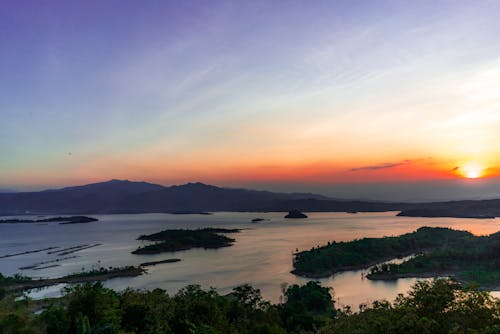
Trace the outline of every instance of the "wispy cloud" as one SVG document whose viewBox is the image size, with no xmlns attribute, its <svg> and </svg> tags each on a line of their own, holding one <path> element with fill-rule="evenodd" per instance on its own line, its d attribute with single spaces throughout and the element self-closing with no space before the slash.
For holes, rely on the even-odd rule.
<svg viewBox="0 0 500 334">
<path fill-rule="evenodd" d="M 411 163 L 414 160 L 404 160 L 400 162 L 393 162 L 383 163 L 375 165 L 373 165 L 358 167 L 350 169 L 349 171 L 353 172 L 364 171 L 373 171 L 392 168 Z"/>
</svg>

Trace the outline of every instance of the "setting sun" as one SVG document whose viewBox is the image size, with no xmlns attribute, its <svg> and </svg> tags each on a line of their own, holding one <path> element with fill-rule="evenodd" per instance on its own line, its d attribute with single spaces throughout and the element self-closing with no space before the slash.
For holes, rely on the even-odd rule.
<svg viewBox="0 0 500 334">
<path fill-rule="evenodd" d="M 463 176 L 470 179 L 474 179 L 479 178 L 483 176 L 483 171 L 484 169 L 479 165 L 475 163 L 469 163 L 471 164 L 464 165 L 461 169 Z"/>
</svg>

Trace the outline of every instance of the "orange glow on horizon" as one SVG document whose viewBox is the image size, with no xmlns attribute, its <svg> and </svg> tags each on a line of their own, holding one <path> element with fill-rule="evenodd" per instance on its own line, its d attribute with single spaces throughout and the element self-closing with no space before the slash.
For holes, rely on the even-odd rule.
<svg viewBox="0 0 500 334">
<path fill-rule="evenodd" d="M 314 161 L 306 158 L 304 162 L 267 158 L 262 160 L 246 157 L 228 160 L 221 156 L 211 157 L 203 155 L 184 157 L 166 162 L 164 157 L 151 158 L 147 156 L 138 156 L 133 159 L 125 159 L 121 156 L 105 156 L 73 167 L 71 176 L 61 179 L 53 175 L 17 173 L 13 181 L 23 185 L 51 184 L 67 186 L 105 181 L 111 179 L 125 179 L 158 183 L 167 185 L 198 181 L 216 185 L 232 184 L 271 183 L 275 182 L 282 183 L 343 184 L 424 182 L 437 180 L 476 179 L 493 178 L 500 175 L 500 170 L 494 167 L 495 162 L 484 160 L 471 160 L 447 158 L 432 158 L 398 159 L 397 155 L 383 158 L 357 160 L 355 159 Z"/>
</svg>

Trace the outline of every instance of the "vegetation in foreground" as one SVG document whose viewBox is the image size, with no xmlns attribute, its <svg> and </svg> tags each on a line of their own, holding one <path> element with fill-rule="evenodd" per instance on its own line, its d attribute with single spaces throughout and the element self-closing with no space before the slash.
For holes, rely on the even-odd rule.
<svg viewBox="0 0 500 334">
<path fill-rule="evenodd" d="M 476 237 L 468 232 L 438 227 L 434 228 L 428 227 L 423 227 L 414 232 L 395 237 L 371 238 L 365 238 L 348 242 L 333 242 L 321 247 L 315 247 L 308 251 L 297 253 L 294 259 L 294 274 L 309 277 L 325 277 L 340 271 L 368 268 L 373 265 L 392 259 L 422 253 L 433 254 L 437 252 L 474 252 L 474 249 L 465 249 L 464 245 L 475 244 L 480 244 L 484 238 Z M 484 251 L 494 254 L 489 249 Z"/>
<path fill-rule="evenodd" d="M 283 303 L 274 306 L 262 299 L 258 290 L 246 285 L 236 287 L 230 295 L 221 296 L 214 289 L 204 290 L 197 286 L 188 286 L 172 297 L 159 289 L 148 291 L 127 290 L 119 292 L 104 288 L 100 283 L 79 285 L 66 290 L 65 296 L 59 299 L 42 301 L 15 301 L 12 295 L 0 295 L 0 333 L 10 334 L 19 333 L 48 334 L 135 334 L 160 334 L 164 333 L 187 334 L 257 333 L 266 334 L 295 333 L 359 333 L 387 334 L 406 333 L 410 334 L 433 333 L 474 333 L 491 334 L 500 332 L 500 301 L 491 297 L 488 293 L 471 288 L 462 289 L 452 280 L 419 281 L 409 292 L 407 296 L 400 295 L 393 302 L 383 301 L 374 302 L 371 306 L 361 305 L 359 312 L 354 313 L 350 308 L 336 309 L 328 288 L 322 287 L 315 281 L 302 286 L 294 285 L 284 289 Z"/>
<path fill-rule="evenodd" d="M 241 231 L 238 229 L 209 228 L 204 228 L 202 229 L 191 230 L 185 229 L 173 229 L 165 230 L 154 234 L 141 236 L 137 239 L 140 240 L 155 241 L 155 243 L 141 247 L 131 253 L 136 254 L 156 254 L 164 252 L 171 252 L 191 249 L 196 248 L 214 249 L 218 248 L 231 246 L 236 240 L 221 234 L 224 233 L 236 233 Z"/>
</svg>

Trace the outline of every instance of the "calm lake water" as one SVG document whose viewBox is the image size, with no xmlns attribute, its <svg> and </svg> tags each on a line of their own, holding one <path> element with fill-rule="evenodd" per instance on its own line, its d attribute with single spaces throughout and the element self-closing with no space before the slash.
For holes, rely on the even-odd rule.
<svg viewBox="0 0 500 334">
<path fill-rule="evenodd" d="M 105 282 L 105 286 L 116 289 L 130 287 L 142 289 L 163 288 L 172 294 L 188 284 L 198 284 L 206 288 L 215 287 L 221 293 L 227 293 L 234 287 L 243 283 L 248 283 L 260 289 L 264 298 L 276 302 L 280 301 L 282 284 L 306 283 L 307 279 L 292 275 L 292 254 L 296 249 L 303 250 L 332 241 L 347 241 L 357 238 L 391 236 L 413 231 L 422 226 L 439 226 L 467 230 L 477 235 L 491 234 L 500 230 L 500 220 L 490 219 L 422 218 L 396 217 L 394 212 L 390 213 L 310 213 L 308 219 L 300 220 L 283 219 L 284 213 L 216 213 L 212 215 L 180 215 L 158 214 L 118 215 L 93 215 L 101 221 L 87 224 L 61 225 L 56 223 L 40 224 L 0 224 L 0 256 L 51 247 L 67 248 L 87 244 L 97 244 L 101 245 L 63 256 L 58 256 L 44 251 L 0 259 L 0 272 L 7 276 L 18 273 L 33 277 L 59 277 L 67 274 L 100 267 L 133 265 L 170 258 L 181 258 L 180 262 L 149 267 L 148 274 L 133 278 L 119 278 Z M 236 239 L 234 246 L 215 250 L 198 249 L 154 255 L 134 255 L 130 253 L 143 243 L 136 240 L 137 236 L 174 228 L 197 228 L 201 227 L 245 228 L 241 233 L 230 235 Z M 320 280 L 322 284 L 333 288 L 337 305 L 350 305 L 356 308 L 360 304 L 383 298 L 391 300 L 399 293 L 405 293 L 416 279 L 401 279 L 394 282 L 371 281 L 362 278 L 362 271 L 351 271 Z M 66 257 L 74 257 L 42 266 L 59 265 L 54 267 L 37 270 L 22 270 L 18 268 Z M 42 290 L 32 295 L 38 297 L 59 295 L 60 286 Z M 249 223 L 256 217 L 268 219 L 259 223 Z M 500 297 L 500 293 L 494 292 L 495 296 Z"/>
</svg>

